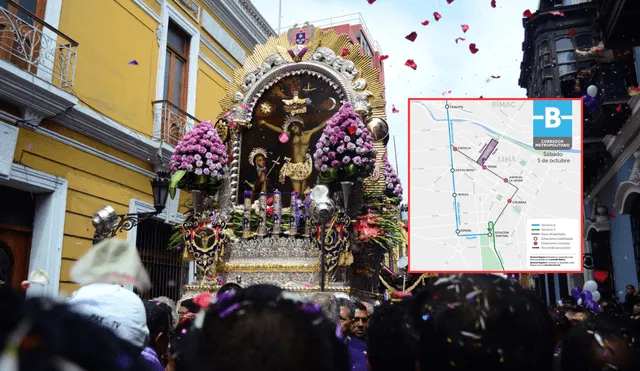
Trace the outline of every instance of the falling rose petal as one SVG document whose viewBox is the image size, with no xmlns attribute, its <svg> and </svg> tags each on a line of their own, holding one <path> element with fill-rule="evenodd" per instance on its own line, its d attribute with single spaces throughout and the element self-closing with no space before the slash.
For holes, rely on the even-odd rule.
<svg viewBox="0 0 640 371">
<path fill-rule="evenodd" d="M 412 42 L 414 42 L 415 41 L 417 37 L 417 33 L 415 31 L 413 32 L 404 37 L 408 40 Z"/>
<path fill-rule="evenodd" d="M 389 56 L 387 55 L 381 55 L 379 59 L 381 61 L 383 61 L 389 58 Z"/>
<path fill-rule="evenodd" d="M 205 308 L 209 306 L 213 297 L 210 293 L 206 292 L 198 294 L 192 301 L 195 304 L 201 308 Z"/>
<path fill-rule="evenodd" d="M 498 79 L 502 77 L 499 75 L 491 75 L 492 80 L 493 79 Z"/>
<path fill-rule="evenodd" d="M 475 54 L 480 50 L 476 47 L 478 46 L 474 43 L 471 43 L 469 46 L 469 50 L 470 50 L 472 54 Z"/>
<path fill-rule="evenodd" d="M 497 4 L 496 5 L 496 0 L 491 0 L 491 6 L 492 8 L 496 8 Z"/>
<path fill-rule="evenodd" d="M 128 61 L 128 65 L 139 65 L 137 61 L 135 60 L 131 60 L 129 63 Z"/>
<path fill-rule="evenodd" d="M 433 15 L 436 21 L 438 21 L 443 17 L 439 14 L 441 13 L 435 12 L 434 11 Z"/>
<path fill-rule="evenodd" d="M 397 114 L 395 113 L 399 113 L 399 109 L 398 111 L 394 104 L 392 104 L 392 113 Z"/>
<path fill-rule="evenodd" d="M 461 41 L 466 41 L 466 39 L 461 37 L 459 37 L 455 39 L 456 44 L 460 43 L 458 42 Z"/>
<path fill-rule="evenodd" d="M 481 94 L 481 96 L 479 96 L 479 99 L 483 99 L 484 98 Z"/>
<path fill-rule="evenodd" d="M 616 213 L 612 211 L 610 214 L 611 217 L 614 218 L 618 215 Z"/>
<path fill-rule="evenodd" d="M 375 3 L 376 0 L 367 0 L 368 3 L 371 4 Z"/>
<path fill-rule="evenodd" d="M 344 57 L 350 54 L 350 52 L 347 48 L 343 48 L 342 51 L 341 56 Z"/>
<path fill-rule="evenodd" d="M 453 0 L 446 0 L 448 4 L 450 4 L 455 1 Z"/>
<path fill-rule="evenodd" d="M 565 14 L 563 12 L 557 11 L 550 11 L 549 13 L 555 16 L 558 16 L 563 17 Z"/>
<path fill-rule="evenodd" d="M 430 25 L 428 24 L 430 23 L 429 20 L 424 20 L 424 21 L 420 23 L 424 26 Z"/>
<path fill-rule="evenodd" d="M 462 30 L 465 34 L 469 29 L 469 26 L 467 24 L 463 24 L 464 25 L 461 25 Z"/>
<path fill-rule="evenodd" d="M 616 110 L 617 112 L 621 112 L 623 107 L 622 104 L 619 104 L 616 108 Z"/>
<path fill-rule="evenodd" d="M 30 282 L 26 280 L 21 282 L 21 288 L 24 290 L 28 290 L 30 288 L 31 284 L 31 282 Z"/>
<path fill-rule="evenodd" d="M 417 65 L 414 61 L 413 59 L 409 59 L 405 62 L 405 66 L 407 66 L 415 70 L 417 69 Z"/>
<path fill-rule="evenodd" d="M 444 92 L 443 91 L 442 96 L 445 96 L 451 94 L 452 91 L 450 90 Z"/>
<path fill-rule="evenodd" d="M 526 18 L 531 18 L 533 17 L 533 13 L 528 9 L 526 9 L 523 13 L 523 17 Z"/>
<path fill-rule="evenodd" d="M 569 34 L 569 36 L 573 37 L 575 34 L 575 30 L 572 26 L 572 28 L 570 28 L 568 32 Z"/>
</svg>

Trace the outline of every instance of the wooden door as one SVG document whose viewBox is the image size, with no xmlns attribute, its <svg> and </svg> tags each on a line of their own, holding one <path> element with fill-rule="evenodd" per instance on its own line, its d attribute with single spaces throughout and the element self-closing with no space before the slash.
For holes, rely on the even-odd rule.
<svg viewBox="0 0 640 371">
<path fill-rule="evenodd" d="M 6 283 L 12 285 L 16 290 L 20 290 L 21 282 L 28 279 L 28 273 L 32 231 L 28 228 L 5 225 L 0 224 L 0 281 L 7 279 Z"/>
</svg>

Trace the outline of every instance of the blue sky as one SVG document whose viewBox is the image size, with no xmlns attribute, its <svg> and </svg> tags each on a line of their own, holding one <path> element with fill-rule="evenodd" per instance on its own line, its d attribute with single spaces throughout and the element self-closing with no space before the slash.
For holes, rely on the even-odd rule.
<svg viewBox="0 0 640 371">
<path fill-rule="evenodd" d="M 523 39 L 522 14 L 526 9 L 536 11 L 539 0 L 496 0 L 497 8 L 491 8 L 491 0 L 454 0 L 450 5 L 444 0 L 378 0 L 370 6 L 366 0 L 282 0 L 281 27 L 356 13 L 361 13 L 373 39 L 379 43 L 383 53 L 390 56 L 385 62 L 385 72 L 388 122 L 397 145 L 398 174 L 405 185 L 408 176 L 407 129 L 407 99 L 411 97 L 442 97 L 442 93 L 450 90 L 449 98 L 482 96 L 492 98 L 526 97 L 525 91 L 518 86 Z M 278 28 L 278 0 L 251 0 L 274 29 Z M 417 71 L 403 65 L 407 59 L 413 59 L 417 65 Z M 393 141 L 389 142 L 389 156 L 391 163 L 395 164 Z M 413 31 L 417 32 L 418 36 L 414 43 L 406 40 L 405 36 Z M 469 52 L 469 43 L 476 43 L 479 51 L 475 56 Z M 436 22 L 433 15 L 437 10 L 443 18 Z M 462 30 L 461 24 L 468 24 L 469 30 L 464 34 Z M 396 114 L 391 113 L 393 103 L 400 112 Z M 426 27 L 420 23 L 426 19 L 431 23 Z M 457 37 L 464 37 L 467 41 L 455 42 Z M 501 79 L 491 79 L 491 75 L 500 75 Z"/>
</svg>

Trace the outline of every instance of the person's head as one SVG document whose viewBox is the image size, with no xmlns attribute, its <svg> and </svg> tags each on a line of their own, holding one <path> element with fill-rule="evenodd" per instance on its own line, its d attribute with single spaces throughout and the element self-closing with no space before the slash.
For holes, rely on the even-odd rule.
<svg viewBox="0 0 640 371">
<path fill-rule="evenodd" d="M 626 324 L 618 323 L 615 319 L 602 316 L 589 321 L 582 326 L 575 327 L 566 334 L 561 349 L 561 371 L 589 371 L 614 370 L 625 371 L 640 370 L 640 351 L 638 347 L 638 334 L 626 328 Z"/>
<path fill-rule="evenodd" d="M 200 308 L 199 309 L 198 305 L 193 302 L 193 299 L 185 299 L 179 303 L 178 314 L 182 316 L 192 313 L 194 314 L 199 312 Z"/>
<path fill-rule="evenodd" d="M 147 319 L 144 305 L 142 301 L 134 292 L 115 284 L 107 284 L 97 283 L 82 287 L 70 296 L 68 300 L 70 309 L 109 329 L 122 339 L 130 343 L 141 350 L 145 345 L 149 336 L 149 331 L 147 325 Z"/>
<path fill-rule="evenodd" d="M 258 369 L 264 371 L 347 371 L 350 367 L 345 345 L 337 338 L 335 325 L 328 321 L 318 306 L 298 301 L 293 294 L 271 286 L 261 285 L 244 288 L 239 294 L 220 298 L 207 309 L 201 328 L 192 330 L 183 347 L 184 361 L 178 364 L 177 371 L 198 369 L 204 371 L 252 371 Z"/>
<path fill-rule="evenodd" d="M 69 305 L 42 298 L 33 298 L 25 301 L 22 295 L 15 294 L 8 286 L 0 287 L 0 369 L 13 356 L 17 356 L 17 364 L 15 370 L 26 371 L 45 370 L 77 370 L 116 371 L 142 371 L 147 369 L 140 352 L 136 347 L 114 335 L 112 331 L 70 310 Z"/>
<path fill-rule="evenodd" d="M 149 346 L 153 348 L 159 356 L 164 355 L 167 351 L 170 339 L 170 334 L 172 327 L 172 309 L 166 304 L 154 301 L 145 301 L 144 304 L 146 312 L 147 322 L 147 326 L 149 329 Z"/>
<path fill-rule="evenodd" d="M 355 309 L 351 327 L 352 335 L 360 339 L 364 339 L 366 335 L 368 324 L 369 315 L 366 306 L 360 302 L 354 303 Z"/>
<path fill-rule="evenodd" d="M 531 291 L 523 289 L 519 284 L 494 275 L 484 274 L 465 274 L 441 277 L 434 284 L 417 294 L 412 301 L 410 318 L 419 336 L 418 358 L 420 370 L 456 370 L 531 371 L 549 370 L 552 366 L 555 341 L 553 322 L 545 306 Z"/>
<path fill-rule="evenodd" d="M 367 334 L 367 355 L 370 371 L 416 371 L 416 357 L 417 336 L 410 324 L 408 313 L 409 301 L 400 301 L 398 302 L 387 302 L 376 308 L 370 319 Z"/>
<path fill-rule="evenodd" d="M 302 131 L 302 127 L 300 123 L 295 122 L 290 125 L 290 127 L 291 133 L 296 136 L 297 136 L 301 135 Z"/>
<path fill-rule="evenodd" d="M 232 291 L 235 293 L 239 293 L 242 289 L 242 288 L 239 284 L 230 282 L 225 284 L 217 291 L 217 295 L 221 295 Z"/>
<path fill-rule="evenodd" d="M 355 315 L 355 307 L 354 303 L 350 300 L 346 298 L 338 298 L 339 312 L 339 324 L 344 334 L 350 334 L 351 330 L 351 324 L 353 319 Z"/>
<path fill-rule="evenodd" d="M 260 168 L 262 168 L 266 167 L 266 158 L 262 155 L 257 155 L 255 159 L 256 166 Z"/>
<path fill-rule="evenodd" d="M 319 306 L 323 309 L 324 313 L 327 317 L 330 320 L 337 325 L 341 324 L 340 323 L 340 307 L 337 300 L 334 295 L 327 293 L 316 293 L 312 298 L 313 303 Z"/>
<path fill-rule="evenodd" d="M 627 285 L 626 288 L 626 294 L 629 295 L 633 295 L 635 292 L 635 287 L 632 285 Z"/>
</svg>

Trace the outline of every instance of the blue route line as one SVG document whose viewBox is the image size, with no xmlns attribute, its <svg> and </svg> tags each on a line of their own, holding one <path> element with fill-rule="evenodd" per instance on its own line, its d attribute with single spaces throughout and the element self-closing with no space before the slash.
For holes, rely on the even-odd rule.
<svg viewBox="0 0 640 371">
<path fill-rule="evenodd" d="M 456 192 L 455 177 L 453 157 L 453 151 L 454 137 L 452 123 L 449 117 L 448 101 L 445 101 L 445 107 L 447 116 L 449 141 L 450 159 L 451 172 L 453 189 L 454 196 L 453 197 L 453 203 L 454 211 L 456 222 L 456 230 L 459 230 L 460 219 L 458 211 L 458 205 L 456 201 L 457 197 L 456 196 Z"/>
<path fill-rule="evenodd" d="M 479 233 L 477 234 L 461 234 L 457 235 L 460 237 L 464 237 L 481 236 L 485 236 L 488 234 L 486 233 Z"/>
</svg>

